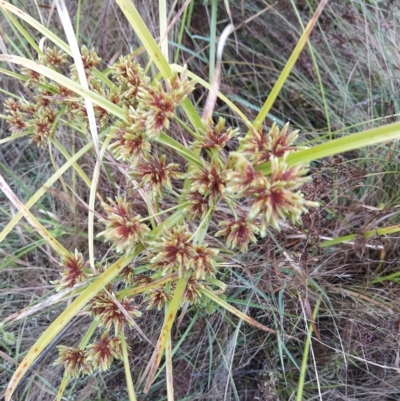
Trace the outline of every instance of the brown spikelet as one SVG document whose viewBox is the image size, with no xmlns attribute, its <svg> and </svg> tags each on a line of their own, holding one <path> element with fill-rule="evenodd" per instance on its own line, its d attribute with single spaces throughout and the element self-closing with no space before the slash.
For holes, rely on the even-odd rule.
<svg viewBox="0 0 400 401">
<path fill-rule="evenodd" d="M 77 283 L 81 282 L 86 279 L 88 275 L 86 271 L 84 259 L 82 254 L 75 250 L 75 254 L 68 254 L 61 257 L 60 265 L 63 270 L 61 274 L 62 279 L 57 282 L 59 291 L 61 289 L 74 287 Z"/>
<path fill-rule="evenodd" d="M 120 338 L 115 336 L 111 337 L 108 332 L 105 332 L 99 341 L 88 346 L 86 351 L 87 359 L 92 365 L 94 369 L 101 371 L 107 371 L 110 367 L 112 363 L 114 358 L 121 359 L 122 357 L 121 342 Z"/>
<path fill-rule="evenodd" d="M 106 224 L 106 229 L 97 235 L 99 237 L 103 237 L 106 241 L 111 242 L 117 252 L 132 252 L 138 243 L 144 243 L 150 230 L 146 224 L 140 222 L 141 216 L 132 213 L 130 203 L 125 199 L 121 197 L 117 197 L 115 202 L 108 198 L 108 204 L 104 203 L 102 204 L 108 216 L 100 221 Z"/>
<path fill-rule="evenodd" d="M 68 347 L 62 345 L 57 347 L 59 351 L 59 358 L 56 360 L 55 365 L 62 364 L 64 365 L 67 377 L 73 378 L 77 378 L 81 374 L 90 374 L 93 370 L 92 364 L 88 361 L 86 352 L 82 349 L 78 348 Z"/>
</svg>

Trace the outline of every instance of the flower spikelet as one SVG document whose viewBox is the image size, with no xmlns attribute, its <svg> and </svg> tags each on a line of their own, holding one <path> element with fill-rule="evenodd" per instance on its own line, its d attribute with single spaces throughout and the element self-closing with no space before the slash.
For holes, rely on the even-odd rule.
<svg viewBox="0 0 400 401">
<path fill-rule="evenodd" d="M 301 176 L 306 172 L 303 166 L 296 166 L 288 167 L 285 161 L 287 154 L 281 159 L 271 156 L 271 178 L 266 180 L 266 185 L 262 187 L 254 188 L 255 198 L 251 205 L 248 217 L 251 219 L 261 216 L 261 229 L 260 233 L 262 237 L 266 236 L 267 227 L 271 226 L 276 229 L 280 230 L 278 219 L 288 217 L 294 224 L 298 221 L 302 213 L 306 211 L 305 207 L 307 203 L 300 191 L 294 191 L 310 178 Z"/>
<path fill-rule="evenodd" d="M 140 87 L 138 91 L 138 107 L 131 113 L 136 120 L 145 121 L 146 132 L 150 139 L 156 139 L 162 131 L 169 129 L 169 121 L 174 115 L 175 109 L 193 89 L 193 84 L 189 82 L 184 74 L 179 77 L 175 73 L 173 77 L 165 81 L 166 91 L 159 81 L 146 88 Z"/>
<path fill-rule="evenodd" d="M 226 187 L 227 170 L 223 168 L 214 160 L 213 160 L 210 165 L 204 164 L 202 169 L 195 169 L 190 173 L 188 177 L 191 181 L 191 185 L 190 190 L 193 192 L 198 192 L 201 194 L 209 197 L 209 205 L 212 206 L 216 205 L 220 197 L 223 197 Z"/>
<path fill-rule="evenodd" d="M 230 128 L 225 129 L 225 125 L 226 121 L 224 118 L 220 117 L 216 126 L 213 122 L 211 117 L 205 123 L 205 131 L 202 138 L 194 142 L 193 145 L 195 148 L 214 149 L 218 151 L 224 148 L 229 140 L 239 134 L 239 130 Z"/>
<path fill-rule="evenodd" d="M 135 317 L 141 316 L 141 312 L 138 311 L 134 304 L 132 299 L 126 298 L 120 301 L 118 305 L 111 296 L 109 292 L 102 291 L 92 299 L 89 305 L 89 309 L 93 317 L 98 321 L 100 325 L 104 327 L 109 331 L 114 326 L 115 333 L 116 335 L 122 330 L 125 323 L 131 326 L 131 320 L 126 317 L 125 312 L 130 316 Z"/>
<path fill-rule="evenodd" d="M 67 54 L 62 51 L 55 48 L 47 48 L 46 51 L 45 55 L 43 57 L 43 63 L 46 65 L 58 68 L 59 66 L 67 61 Z"/>
<path fill-rule="evenodd" d="M 27 79 L 24 84 L 27 87 L 36 88 L 39 82 L 43 79 L 41 74 L 33 70 L 23 67 L 21 70 L 22 75 L 27 76 Z"/>
<path fill-rule="evenodd" d="M 196 279 L 204 279 L 215 276 L 216 270 L 216 265 L 215 258 L 219 251 L 215 249 L 209 248 L 203 244 L 195 246 L 196 255 L 194 259 L 195 272 L 194 275 Z"/>
<path fill-rule="evenodd" d="M 121 197 L 117 197 L 115 202 L 110 199 L 108 199 L 109 204 L 104 203 L 102 204 L 107 214 L 107 218 L 100 221 L 106 224 L 106 229 L 97 235 L 100 237 L 104 237 L 105 240 L 111 242 L 117 252 L 132 252 L 138 243 L 144 243 L 150 230 L 146 224 L 140 222 L 141 216 L 132 214 L 130 203 L 125 199 Z"/>
<path fill-rule="evenodd" d="M 298 136 L 298 131 L 288 132 L 289 126 L 289 122 L 280 130 L 276 123 L 274 123 L 268 132 L 263 132 L 262 125 L 256 126 L 241 140 L 242 148 L 242 152 L 255 160 L 257 164 L 269 161 L 271 156 L 282 157 L 286 152 L 301 149 L 292 145 Z"/>
<path fill-rule="evenodd" d="M 171 95 L 174 100 L 175 107 L 182 103 L 185 98 L 194 90 L 194 81 L 190 81 L 187 76 L 187 66 L 185 65 L 183 70 L 179 75 L 178 72 L 174 72 L 170 78 L 165 80 L 167 90 Z"/>
<path fill-rule="evenodd" d="M 147 157 L 149 159 L 140 161 L 135 169 L 131 170 L 130 177 L 135 180 L 140 180 L 140 186 L 148 185 L 152 190 L 153 195 L 155 198 L 162 199 L 164 194 L 163 189 L 171 190 L 172 188 L 171 179 L 178 179 L 180 174 L 176 171 L 179 167 L 179 164 L 171 163 L 167 164 L 165 154 L 160 157 L 154 156 Z"/>
<path fill-rule="evenodd" d="M 248 244 L 251 242 L 256 242 L 257 240 L 255 235 L 259 234 L 260 229 L 258 224 L 254 221 L 249 220 L 244 217 L 235 221 L 224 221 L 219 224 L 223 228 L 214 235 L 219 236 L 223 236 L 225 240 L 228 247 L 231 248 L 239 247 L 242 252 L 245 252 L 248 248 Z"/>
<path fill-rule="evenodd" d="M 127 99 L 130 104 L 137 105 L 137 99 L 138 91 L 140 87 L 147 87 L 149 83 L 149 79 L 144 73 L 142 68 L 136 61 L 131 59 L 130 56 L 121 56 L 119 60 L 112 66 L 111 70 L 114 77 L 122 87 L 123 93 L 123 97 Z"/>
<path fill-rule="evenodd" d="M 110 147 L 116 159 L 124 161 L 129 161 L 133 168 L 138 162 L 138 161 L 149 156 L 151 148 L 151 146 L 144 129 L 137 129 L 130 126 L 122 125 L 114 129 L 113 137 L 115 140 Z"/>
<path fill-rule="evenodd" d="M 202 194 L 198 191 L 187 191 L 187 196 L 186 200 L 190 203 L 185 207 L 184 211 L 187 215 L 189 219 L 193 220 L 198 219 L 203 219 L 206 215 L 209 209 L 209 202 L 208 197 Z"/>
<path fill-rule="evenodd" d="M 86 265 L 82 254 L 75 250 L 74 254 L 70 253 L 65 255 L 61 257 L 60 265 L 63 269 L 61 274 L 62 278 L 56 282 L 59 290 L 61 289 L 74 287 L 77 283 L 81 282 L 87 278 L 88 276 L 85 265 Z"/>
<path fill-rule="evenodd" d="M 254 191 L 255 188 L 266 186 L 266 179 L 262 173 L 263 172 L 256 171 L 250 162 L 240 153 L 231 153 L 229 160 L 229 163 L 232 168 L 227 175 L 227 188 L 230 193 L 235 196 L 240 197 L 251 195 Z"/>
<path fill-rule="evenodd" d="M 24 122 L 24 117 L 22 113 L 18 110 L 17 110 L 13 112 L 12 113 L 9 120 L 8 119 L 8 123 L 10 126 L 10 130 L 12 134 L 13 135 L 17 134 L 21 132 L 25 129 L 27 125 L 25 121 Z"/>
<path fill-rule="evenodd" d="M 189 278 L 183 297 L 184 302 L 187 302 L 191 304 L 197 302 L 201 299 L 202 295 L 200 291 L 202 289 L 204 289 L 204 285 L 201 282 L 201 281 L 192 276 L 192 277 Z"/>
<path fill-rule="evenodd" d="M 138 95 L 139 105 L 133 114 L 136 118 L 136 119 L 145 121 L 147 135 L 152 139 L 156 139 L 163 130 L 167 130 L 169 127 L 169 121 L 173 116 L 176 105 L 172 95 L 164 91 L 160 82 L 157 81 L 155 84 L 146 88 L 139 88 Z"/>
<path fill-rule="evenodd" d="M 155 255 L 149 260 L 154 269 L 162 269 L 165 274 L 171 273 L 176 269 L 181 274 L 189 270 L 192 270 L 194 266 L 194 259 L 197 254 L 195 249 L 190 242 L 192 235 L 189 231 L 188 233 L 185 225 L 167 230 L 166 230 L 161 238 L 161 242 L 154 242 L 150 249 L 151 255 Z"/>
<path fill-rule="evenodd" d="M 146 295 L 146 300 L 148 304 L 148 305 L 147 309 L 151 309 L 156 308 L 160 310 L 164 307 L 165 303 L 170 301 L 172 298 L 172 294 L 167 292 L 166 291 L 163 287 L 160 287 L 149 290 Z"/>
<path fill-rule="evenodd" d="M 88 360 L 86 353 L 83 349 L 68 347 L 62 345 L 57 347 L 59 351 L 59 358 L 56 360 L 55 365 L 62 364 L 64 365 L 67 376 L 71 378 L 77 378 L 81 374 L 87 374 L 91 373 L 93 369 L 92 366 Z"/>
<path fill-rule="evenodd" d="M 122 357 L 121 341 L 120 338 L 115 336 L 111 337 L 108 332 L 105 332 L 99 341 L 88 346 L 86 351 L 87 353 L 87 358 L 96 370 L 97 369 L 100 371 L 107 371 L 110 367 L 114 358 L 121 359 Z"/>
<path fill-rule="evenodd" d="M 55 119 L 56 115 L 54 110 L 46 107 L 42 107 L 36 115 L 31 123 L 34 129 L 34 133 L 31 138 L 31 142 L 36 144 L 38 147 L 42 147 L 46 146 L 53 133 L 52 129 L 52 125 Z"/>
</svg>

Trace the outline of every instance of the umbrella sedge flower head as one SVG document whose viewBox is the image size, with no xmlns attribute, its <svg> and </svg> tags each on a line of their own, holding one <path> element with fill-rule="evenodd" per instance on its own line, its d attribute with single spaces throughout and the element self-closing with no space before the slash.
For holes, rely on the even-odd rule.
<svg viewBox="0 0 400 401">
<path fill-rule="evenodd" d="M 160 82 L 157 81 L 155 84 L 146 88 L 139 88 L 138 93 L 138 99 L 139 103 L 138 107 L 133 114 L 137 119 L 145 121 L 147 135 L 152 139 L 156 139 L 163 130 L 167 130 L 169 127 L 169 120 L 174 116 L 174 112 L 176 105 L 173 98 L 169 93 L 165 92 Z"/>
<path fill-rule="evenodd" d="M 255 186 L 251 189 L 254 199 L 251 204 L 248 218 L 251 220 L 261 215 L 261 229 L 260 233 L 262 237 L 266 236 L 268 226 L 271 226 L 277 230 L 280 230 L 279 221 L 280 218 L 289 218 L 291 222 L 295 224 L 299 219 L 302 213 L 306 211 L 306 206 L 315 206 L 317 203 L 305 201 L 303 194 L 299 191 L 294 191 L 298 188 L 305 182 L 309 180 L 309 177 L 303 177 L 307 170 L 301 165 L 293 166 L 289 167 L 286 163 L 287 152 L 281 160 L 273 156 L 270 157 L 271 167 L 271 177 L 265 181 L 265 185 Z"/>
<path fill-rule="evenodd" d="M 205 288 L 201 281 L 192 276 L 192 277 L 189 278 L 183 297 L 183 303 L 187 302 L 191 304 L 196 303 L 202 298 L 201 290 Z"/>
<path fill-rule="evenodd" d="M 180 105 L 187 96 L 194 88 L 192 81 L 188 81 L 186 74 L 182 73 L 180 76 L 175 72 L 170 79 L 165 80 L 165 90 L 160 82 L 156 81 L 153 85 L 145 87 L 138 88 L 138 105 L 133 114 L 138 120 L 145 121 L 146 132 L 150 139 L 156 139 L 162 131 L 168 129 L 170 119 L 174 116 L 175 108 Z"/>
<path fill-rule="evenodd" d="M 266 185 L 266 179 L 262 173 L 263 172 L 256 171 L 251 163 L 241 154 L 236 152 L 231 154 L 229 160 L 229 164 L 232 168 L 227 174 L 227 189 L 230 194 L 237 197 L 242 197 L 251 195 L 255 188 L 258 188 Z"/>
<path fill-rule="evenodd" d="M 150 276 L 143 274 L 138 274 L 134 277 L 133 284 L 135 286 L 139 286 L 146 285 L 150 284 L 153 280 Z"/>
<path fill-rule="evenodd" d="M 138 162 L 138 161 L 149 156 L 151 150 L 151 146 L 144 129 L 138 129 L 137 127 L 123 123 L 116 127 L 114 129 L 112 136 L 115 141 L 111 144 L 110 148 L 116 159 L 121 161 L 130 162 L 133 168 Z"/>
<path fill-rule="evenodd" d="M 294 141 L 297 139 L 299 130 L 288 133 L 289 123 L 285 124 L 284 128 L 280 129 L 275 122 L 268 132 L 264 132 L 261 124 L 256 126 L 252 129 L 249 132 L 245 137 L 240 140 L 242 147 L 242 153 L 252 158 L 258 164 L 270 161 L 271 156 L 282 157 L 286 152 L 300 149 L 299 147 L 293 146 Z"/>
<path fill-rule="evenodd" d="M 197 255 L 195 248 L 190 242 L 192 234 L 187 231 L 187 226 L 181 226 L 165 231 L 160 242 L 154 242 L 150 248 L 150 254 L 155 256 L 151 257 L 150 262 L 153 268 L 158 270 L 161 269 L 166 274 L 177 271 L 181 274 L 194 268 L 194 259 Z"/>
<path fill-rule="evenodd" d="M 184 212 L 190 220 L 203 219 L 206 215 L 209 209 L 209 201 L 207 196 L 202 194 L 198 191 L 186 191 L 187 196 L 186 200 L 190 203 L 185 207 Z"/>
<path fill-rule="evenodd" d="M 206 279 L 207 277 L 211 277 L 215 276 L 216 270 L 216 265 L 215 258 L 219 251 L 215 249 L 208 248 L 205 244 L 195 246 L 196 256 L 194 257 L 194 261 L 195 271 L 194 275 L 196 279 Z"/>
<path fill-rule="evenodd" d="M 88 275 L 85 270 L 85 262 L 82 254 L 75 250 L 74 254 L 70 253 L 65 255 L 61 257 L 60 265 L 63 269 L 61 276 L 62 276 L 61 280 L 54 282 L 58 285 L 58 290 L 74 287 L 77 283 L 81 282 L 88 277 Z"/>
<path fill-rule="evenodd" d="M 89 50 L 84 44 L 81 48 L 81 53 L 83 65 L 85 69 L 85 70 L 89 71 L 93 69 L 99 65 L 101 61 L 101 59 L 93 48 Z"/>
<path fill-rule="evenodd" d="M 13 136 L 14 135 L 21 133 L 27 126 L 23 115 L 20 110 L 16 110 L 12 112 L 11 113 L 10 117 L 7 121 L 10 126 L 10 130 Z"/>
<path fill-rule="evenodd" d="M 22 66 L 21 71 L 22 75 L 26 76 L 27 80 L 25 81 L 24 85 L 29 88 L 35 88 L 38 86 L 39 82 L 43 81 L 43 76 L 37 72 L 28 68 Z"/>
<path fill-rule="evenodd" d="M 117 252 L 131 252 L 135 249 L 136 244 L 145 242 L 148 234 L 150 230 L 146 224 L 140 222 L 141 216 L 132 214 L 130 203 L 125 199 L 121 197 L 117 197 L 115 202 L 108 198 L 109 204 L 102 204 L 107 214 L 107 218 L 100 221 L 106 224 L 106 229 L 97 235 L 100 237 L 104 237 L 105 240 L 111 242 Z"/>
<path fill-rule="evenodd" d="M 84 69 L 86 74 L 90 81 L 92 77 L 90 75 L 91 71 L 99 65 L 101 61 L 101 58 L 97 54 L 94 48 L 88 49 L 84 44 L 81 48 L 81 56 Z M 71 74 L 71 79 L 79 82 L 79 78 L 76 69 L 75 64 L 72 64 L 70 68 Z"/>
<path fill-rule="evenodd" d="M 257 242 L 256 235 L 259 234 L 260 229 L 258 224 L 254 221 L 249 220 L 244 217 L 240 219 L 235 221 L 224 221 L 219 224 L 223 228 L 214 235 L 218 236 L 222 236 L 225 238 L 226 244 L 229 248 L 233 248 L 238 247 L 244 253 L 248 248 L 248 244 L 251 242 Z"/>
<path fill-rule="evenodd" d="M 181 104 L 184 100 L 194 89 L 194 81 L 190 81 L 187 76 L 187 66 L 185 65 L 181 73 L 173 72 L 170 78 L 165 80 L 165 84 L 168 92 L 173 96 L 175 104 L 177 105 Z"/>
<path fill-rule="evenodd" d="M 190 191 L 200 193 L 201 195 L 209 197 L 209 205 L 212 206 L 216 205 L 219 199 L 224 196 L 227 182 L 227 173 L 226 168 L 221 167 L 214 159 L 210 165 L 204 164 L 202 169 L 198 168 L 194 169 L 188 176 L 191 183 Z"/>
<path fill-rule="evenodd" d="M 100 341 L 94 343 L 88 346 L 86 350 L 86 355 L 87 359 L 95 369 L 97 369 L 100 371 L 107 371 L 110 367 L 112 363 L 114 358 L 121 359 L 122 357 L 121 341 L 119 337 L 110 337 L 108 332 L 105 332 L 101 337 Z"/>
<path fill-rule="evenodd" d="M 239 134 L 239 130 L 230 128 L 225 129 L 225 125 L 226 121 L 224 118 L 220 117 L 217 124 L 215 126 L 211 118 L 204 122 L 205 127 L 205 131 L 202 138 L 198 140 L 193 143 L 193 147 L 207 149 L 207 150 L 214 149 L 218 151 L 224 148 L 230 139 L 231 139 Z"/>
<path fill-rule="evenodd" d="M 126 266 L 121 272 L 119 276 L 120 277 L 122 278 L 124 283 L 127 286 L 132 286 L 135 280 L 135 275 L 134 264 L 129 264 L 131 265 Z"/>
<path fill-rule="evenodd" d="M 149 290 L 146 294 L 146 300 L 148 304 L 147 310 L 157 308 L 157 310 L 161 310 L 167 302 L 169 302 L 172 298 L 173 294 L 169 293 L 167 293 L 165 289 L 162 287 L 160 287 Z"/>
<path fill-rule="evenodd" d="M 129 327 L 132 323 L 131 321 L 126 315 L 133 317 L 137 317 L 141 316 L 141 312 L 137 310 L 132 299 L 126 298 L 120 301 L 118 305 L 108 291 L 102 291 L 92 299 L 88 307 L 93 317 L 98 321 L 99 325 L 105 327 L 109 331 L 114 326 L 116 336 L 123 328 L 125 323 L 127 323 Z"/>
<path fill-rule="evenodd" d="M 4 102 L 4 108 L 6 109 L 7 113 L 12 114 L 16 112 L 22 112 L 23 110 L 23 106 L 22 102 L 13 98 L 7 98 Z"/>
<path fill-rule="evenodd" d="M 88 360 L 85 350 L 79 348 L 67 347 L 62 345 L 57 347 L 59 351 L 59 357 L 54 364 L 56 365 L 63 364 L 66 372 L 66 376 L 70 378 L 78 378 L 80 374 L 88 374 L 92 373 L 93 369 L 91 364 Z"/>
<path fill-rule="evenodd" d="M 140 181 L 140 186 L 148 185 L 152 190 L 154 198 L 162 199 L 164 194 L 163 189 L 171 190 L 172 188 L 171 179 L 179 179 L 179 174 L 176 170 L 179 168 L 179 164 L 171 163 L 167 164 L 165 154 L 160 157 L 149 156 L 148 160 L 143 160 L 139 162 L 136 168 L 131 171 L 129 175 L 132 179 Z"/>
<path fill-rule="evenodd" d="M 33 126 L 34 130 L 33 136 L 31 138 L 31 142 L 36 144 L 38 147 L 42 147 L 46 146 L 49 140 L 55 132 L 51 129 L 56 117 L 56 114 L 54 110 L 47 107 L 41 107 L 36 114 L 34 119 L 29 124 Z"/>
<path fill-rule="evenodd" d="M 140 87 L 147 87 L 149 83 L 150 79 L 144 74 L 143 70 L 139 64 L 129 56 L 121 56 L 118 61 L 111 67 L 112 75 L 122 87 L 122 96 L 132 104 L 135 105 L 137 104 L 137 98 L 138 92 Z"/>
<path fill-rule="evenodd" d="M 67 54 L 62 51 L 57 49 L 58 48 L 46 48 L 46 53 L 42 56 L 42 60 L 45 65 L 57 68 L 62 64 L 66 62 L 67 60 Z"/>
<path fill-rule="evenodd" d="M 103 98 L 107 100 L 116 105 L 120 105 L 121 99 L 120 88 L 105 89 L 100 86 L 97 88 L 93 88 L 92 90 Z M 97 123 L 100 128 L 104 128 L 107 126 L 109 126 L 110 118 L 111 117 L 108 111 L 102 107 L 98 105 L 94 104 L 93 106 Z M 85 119 L 88 115 L 84 115 Z"/>
</svg>

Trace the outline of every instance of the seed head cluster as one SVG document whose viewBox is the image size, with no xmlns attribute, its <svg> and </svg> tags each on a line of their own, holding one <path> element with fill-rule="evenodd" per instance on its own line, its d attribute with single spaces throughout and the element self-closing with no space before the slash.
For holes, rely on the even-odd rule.
<svg viewBox="0 0 400 401">
<path fill-rule="evenodd" d="M 83 281 L 89 277 L 88 270 L 82 254 L 75 250 L 75 254 L 68 254 L 61 257 L 60 266 L 62 270 L 61 274 L 62 278 L 54 283 L 58 286 L 58 290 L 74 287 L 77 284 Z"/>
<path fill-rule="evenodd" d="M 132 317 L 141 317 L 141 312 L 137 309 L 132 298 L 128 298 L 118 301 L 113 297 L 109 291 L 105 290 L 93 297 L 88 306 L 88 308 L 92 316 L 98 321 L 99 325 L 103 327 L 108 331 L 114 327 L 115 335 L 119 334 L 126 323 L 129 327 L 132 323 Z"/>
<path fill-rule="evenodd" d="M 93 105 L 98 129 L 107 130 L 110 142 L 107 162 L 114 163 L 125 177 L 114 193 L 118 194 L 95 206 L 101 215 L 97 237 L 107 245 L 97 243 L 102 260 L 115 260 L 122 256 L 131 257 L 139 255 L 135 263 L 122 269 L 118 277 L 95 295 L 87 305 L 87 310 L 103 332 L 98 339 L 83 349 L 60 346 L 58 363 L 63 364 L 69 377 L 107 370 L 115 358 L 121 358 L 121 333 L 142 315 L 135 298 L 128 296 L 118 297 L 117 287 L 123 285 L 127 291 L 134 289 L 146 309 L 160 310 L 167 307 L 177 292 L 178 284 L 183 282 L 181 304 L 195 304 L 212 310 L 204 295 L 223 286 L 219 270 L 231 253 L 226 247 L 244 252 L 261 237 L 267 237 L 269 229 L 279 230 L 283 219 L 296 224 L 309 207 L 318 206 L 315 202 L 306 201 L 300 189 L 307 180 L 307 166 L 291 163 L 290 154 L 301 149 L 295 144 L 299 131 L 291 131 L 288 123 L 281 128 L 275 123 L 267 130 L 261 123 L 250 126 L 246 135 L 240 135 L 239 128 L 223 118 L 184 121 L 180 109 L 196 87 L 185 68 L 179 73 L 173 72 L 170 77 L 160 79 L 148 77 L 139 62 L 129 56 L 122 56 L 110 69 L 106 79 L 99 79 L 101 60 L 94 50 L 82 46 L 81 55 L 90 90 L 123 110 L 118 118 L 97 104 Z M 10 97 L 4 103 L 11 134 L 27 134 L 31 142 L 43 148 L 57 137 L 59 124 L 72 125 L 86 133 L 89 129 L 84 100 L 68 88 L 50 81 L 37 72 L 21 68 L 27 95 L 19 100 Z M 88 285 L 96 270 L 89 272 L 83 254 L 76 252 L 62 256 L 60 264 L 61 279 L 56 282 L 58 290 L 73 288 L 78 284 Z M 76 69 L 68 55 L 56 48 L 47 48 L 37 62 L 79 83 Z M 195 113 L 184 104 L 185 114 Z M 164 279 L 164 285 L 152 284 Z M 139 195 L 145 199 L 139 206 Z"/>
<path fill-rule="evenodd" d="M 101 220 L 102 223 L 106 224 L 106 229 L 98 234 L 98 237 L 103 237 L 106 241 L 110 242 L 117 252 L 132 252 L 135 248 L 136 244 L 145 242 L 146 237 L 150 230 L 148 226 L 140 221 L 142 216 L 138 215 L 133 215 L 132 208 L 127 200 L 121 197 L 117 197 L 115 201 L 109 199 L 107 203 L 103 203 L 104 210 L 107 214 L 106 218 Z"/>
</svg>

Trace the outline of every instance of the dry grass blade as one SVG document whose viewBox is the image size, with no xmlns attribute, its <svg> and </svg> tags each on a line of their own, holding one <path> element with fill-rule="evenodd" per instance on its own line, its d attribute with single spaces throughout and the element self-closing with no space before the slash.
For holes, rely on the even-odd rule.
<svg viewBox="0 0 400 401">
<path fill-rule="evenodd" d="M 229 36 L 234 30 L 234 25 L 230 24 L 226 26 L 220 38 L 218 43 L 217 54 L 217 62 L 215 68 L 213 80 L 211 88 L 209 92 L 203 112 L 202 117 L 203 120 L 206 120 L 211 117 L 214 111 L 215 106 L 219 90 L 221 77 L 221 68 L 223 49 L 227 40 Z"/>
<path fill-rule="evenodd" d="M 79 78 L 80 84 L 84 89 L 89 90 L 88 82 L 83 64 L 82 58 L 69 15 L 66 5 L 64 0 L 56 0 L 57 10 L 70 46 L 75 65 Z M 100 158 L 99 151 L 99 144 L 96 120 L 93 107 L 93 104 L 90 98 L 85 97 L 85 103 L 88 120 L 95 151 L 98 159 Z"/>
<path fill-rule="evenodd" d="M 303 49 L 306 44 L 309 37 L 315 25 L 323 10 L 326 6 L 329 0 L 322 0 L 319 4 L 313 16 L 306 27 L 302 35 L 298 41 L 295 48 L 276 82 L 262 108 L 258 114 L 254 122 L 260 124 L 264 121 L 276 100 L 280 92 Z"/>
<path fill-rule="evenodd" d="M 0 188 L 6 196 L 10 201 L 19 211 L 27 220 L 31 225 L 42 237 L 58 254 L 63 254 L 68 252 L 38 221 L 29 211 L 12 190 L 0 174 Z"/>
</svg>

